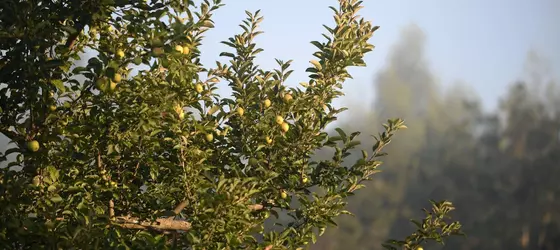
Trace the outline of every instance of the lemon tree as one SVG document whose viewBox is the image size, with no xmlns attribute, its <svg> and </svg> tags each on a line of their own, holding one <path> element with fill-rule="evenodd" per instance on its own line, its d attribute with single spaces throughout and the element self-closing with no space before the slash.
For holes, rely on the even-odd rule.
<svg viewBox="0 0 560 250">
<path fill-rule="evenodd" d="M 16 156 L 0 173 L 0 247 L 4 249 L 293 249 L 312 243 L 330 225 L 334 225 L 333 218 L 345 213 L 345 198 L 359 189 L 377 171 L 382 148 L 390 142 L 394 132 L 405 127 L 402 120 L 389 120 L 385 126 L 386 130 L 374 138 L 371 156 L 363 150 L 363 157 L 349 167 L 343 167 L 342 162 L 359 143 L 355 139 L 359 132 L 348 134 L 339 128 L 336 135 L 328 135 L 324 129 L 345 109 L 332 106 L 332 100 L 342 95 L 343 82 L 350 77 L 347 68 L 364 65 L 363 56 L 374 48 L 368 41 L 378 27 L 357 16 L 362 2 L 354 0 L 339 0 L 339 6 L 333 8 L 336 25 L 328 28 L 323 42 L 314 41 L 317 51 L 308 69 L 310 79 L 297 88 L 289 88 L 290 62 L 278 60 L 278 69 L 262 69 L 254 63 L 255 56 L 261 51 L 252 40 L 262 32 L 256 28 L 262 19 L 259 12 L 249 13 L 241 26 L 242 32 L 224 41 L 232 50 L 219 54 L 230 61 L 209 66 L 200 64 L 200 46 L 204 33 L 213 27 L 212 14 L 223 5 L 220 0 L 206 1 L 167 0 L 163 1 L 120 0 L 24 1 L 6 0 L 0 2 L 0 132 L 14 143 L 1 157 Z M 333 148 L 332 160 L 311 161 L 314 151 L 326 147 Z M 228 85 L 233 91 L 232 99 L 220 97 L 215 92 L 220 85 Z M 282 222 L 272 228 L 268 222 Z"/>
</svg>

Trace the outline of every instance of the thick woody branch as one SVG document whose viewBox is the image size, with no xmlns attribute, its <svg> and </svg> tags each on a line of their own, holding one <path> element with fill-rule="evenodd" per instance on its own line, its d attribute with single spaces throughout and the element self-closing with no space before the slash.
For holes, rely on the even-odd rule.
<svg viewBox="0 0 560 250">
<path fill-rule="evenodd" d="M 166 234 L 174 233 L 177 231 L 189 231 L 192 227 L 191 223 L 186 221 L 176 220 L 172 217 L 156 219 L 154 222 L 146 221 L 141 221 L 137 218 L 129 216 L 124 216 L 114 217 L 114 202 L 111 200 L 109 203 L 109 214 L 112 219 L 112 225 L 118 226 L 122 228 L 140 230 L 149 230 L 158 231 L 162 232 Z M 247 206 L 250 210 L 257 211 L 261 210 L 265 207 L 260 204 L 255 204 Z M 183 200 L 173 211 L 181 211 L 185 207 L 187 202 Z M 56 218 L 57 221 L 63 221 L 65 218 Z"/>
<path fill-rule="evenodd" d="M 113 221 L 114 225 L 129 229 L 148 230 L 162 231 L 166 232 L 179 230 L 182 231 L 187 231 L 191 229 L 191 225 L 189 222 L 185 221 L 174 220 L 174 218 L 162 218 L 158 219 L 154 222 L 140 221 L 136 218 L 125 216 L 118 217 Z M 261 210 L 265 207 L 260 204 L 255 204 L 253 205 L 249 205 L 248 208 L 255 211 Z M 186 205 L 185 201 L 179 204 L 174 211 L 174 213 L 178 209 L 179 213 Z"/>
<path fill-rule="evenodd" d="M 114 201 L 111 199 L 109 202 L 109 217 L 112 218 L 115 216 L 114 213 Z"/>
<path fill-rule="evenodd" d="M 191 228 L 191 224 L 189 222 L 185 221 L 174 220 L 173 218 L 162 218 L 158 219 L 154 222 L 138 221 L 138 219 L 130 217 L 117 217 L 113 223 L 117 226 L 124 228 L 131 229 L 147 230 L 164 231 L 177 231 L 175 230 L 187 231 Z"/>
</svg>

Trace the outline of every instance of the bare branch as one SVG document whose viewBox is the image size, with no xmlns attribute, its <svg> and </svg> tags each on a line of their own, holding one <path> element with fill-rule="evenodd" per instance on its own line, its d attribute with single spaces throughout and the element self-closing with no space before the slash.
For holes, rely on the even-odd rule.
<svg viewBox="0 0 560 250">
<path fill-rule="evenodd" d="M 137 220 L 136 218 L 128 217 L 119 217 L 115 219 L 114 224 L 121 227 L 129 229 L 149 230 L 164 231 L 177 231 L 175 230 L 187 231 L 192 228 L 190 222 L 184 221 L 174 220 L 174 218 L 162 218 L 158 219 L 153 223 L 145 221 L 142 222 Z"/>
<path fill-rule="evenodd" d="M 176 215 L 180 213 L 186 206 L 188 202 L 189 201 L 185 200 L 183 201 L 177 205 L 173 211 Z"/>
<path fill-rule="evenodd" d="M 114 213 L 114 201 L 111 199 L 109 202 L 109 217 L 112 218 L 115 216 Z"/>
<path fill-rule="evenodd" d="M 255 205 L 251 205 L 247 206 L 249 207 L 249 209 L 256 211 L 262 210 L 264 207 L 263 205 L 259 204 L 253 204 Z"/>
</svg>

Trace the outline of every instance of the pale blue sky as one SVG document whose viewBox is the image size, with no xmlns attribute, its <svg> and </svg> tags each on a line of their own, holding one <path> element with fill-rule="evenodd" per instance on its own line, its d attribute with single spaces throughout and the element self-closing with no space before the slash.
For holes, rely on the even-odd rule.
<svg viewBox="0 0 560 250">
<path fill-rule="evenodd" d="M 361 15 L 381 27 L 371 41 L 377 48 L 366 56 L 367 68 L 356 68 L 351 71 L 355 79 L 349 82 L 345 88 L 346 98 L 352 99 L 369 100 L 373 97 L 372 83 L 376 72 L 384 65 L 387 54 L 399 37 L 400 29 L 413 22 L 424 30 L 427 36 L 427 44 L 426 53 L 431 67 L 444 86 L 458 80 L 464 81 L 474 88 L 483 100 L 486 108 L 493 109 L 497 98 L 504 93 L 505 87 L 521 75 L 527 52 L 533 48 L 550 62 L 556 77 L 560 79 L 560 0 L 388 0 L 382 1 L 366 0 Z M 309 43 L 312 40 L 321 40 L 322 24 L 332 25 L 333 21 L 329 5 L 337 5 L 337 0 L 284 0 L 280 1 L 264 0 L 224 0 L 225 6 L 215 14 L 216 28 L 208 32 L 203 47 L 203 63 L 208 66 L 213 66 L 218 54 L 227 47 L 218 43 L 241 31 L 238 25 L 245 16 L 244 10 L 254 11 L 260 9 L 264 19 L 260 29 L 266 32 L 257 39 L 259 46 L 265 50 L 258 59 L 258 63 L 265 68 L 275 68 L 274 58 L 285 60 L 294 59 L 291 86 L 300 82 L 306 80 L 305 69 L 316 48 Z"/>
</svg>

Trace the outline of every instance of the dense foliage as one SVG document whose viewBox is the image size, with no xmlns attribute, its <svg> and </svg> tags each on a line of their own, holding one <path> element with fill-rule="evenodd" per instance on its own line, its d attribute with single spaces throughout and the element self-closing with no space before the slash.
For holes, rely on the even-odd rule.
<svg viewBox="0 0 560 250">
<path fill-rule="evenodd" d="M 0 122 L 0 132 L 16 144 L 1 156 L 17 156 L 0 173 L 0 208 L 0 245 L 2 249 L 161 249 L 170 248 L 193 249 L 293 249 L 312 243 L 338 215 L 345 213 L 346 198 L 362 187 L 362 182 L 378 171 L 383 147 L 390 143 L 393 132 L 405 127 L 402 120 L 388 120 L 384 131 L 377 136 L 370 155 L 366 151 L 346 168 L 341 163 L 359 143 L 356 139 L 358 132 L 348 134 L 337 128 L 337 136 L 330 136 L 323 130 L 343 110 L 332 106 L 331 101 L 341 95 L 342 83 L 349 78 L 348 67 L 365 65 L 362 56 L 374 48 L 368 41 L 378 27 L 356 16 L 362 2 L 354 0 L 340 0 L 339 8 L 333 8 L 336 25 L 328 29 L 323 42 L 312 42 L 318 49 L 308 69 L 310 79 L 299 88 L 287 88 L 290 63 L 278 60 L 279 69 L 265 71 L 253 63 L 260 50 L 253 42 L 262 18 L 258 13 L 249 13 L 241 26 L 243 32 L 223 42 L 233 50 L 219 54 L 229 59 L 227 63 L 218 63 L 212 69 L 201 65 L 199 48 L 205 31 L 213 27 L 212 14 L 223 5 L 220 0 L 198 2 L 173 0 L 148 2 L 140 0 L 24 1 L 7 0 L 0 3 Z M 392 243 L 414 247 L 426 239 L 440 239 L 437 233 Z M 309 160 L 315 151 L 326 147 L 334 148 L 332 158 L 318 161 Z M 226 83 L 233 91 L 232 98 L 223 98 L 214 93 L 218 86 Z M 265 228 L 265 221 L 275 221 L 275 217 L 287 217 L 279 227 Z M 433 205 L 441 213 L 448 213 L 451 204 L 442 203 Z M 427 219 L 428 227 L 434 230 L 443 225 Z M 442 233 L 456 233 L 459 225 L 453 224 Z M 76 65 L 77 61 L 88 62 L 83 66 Z"/>
</svg>

